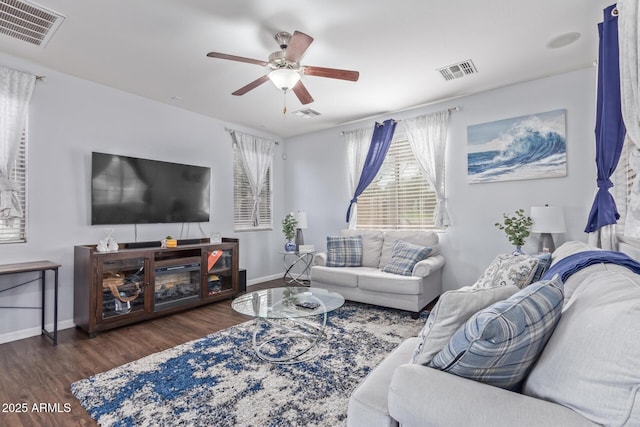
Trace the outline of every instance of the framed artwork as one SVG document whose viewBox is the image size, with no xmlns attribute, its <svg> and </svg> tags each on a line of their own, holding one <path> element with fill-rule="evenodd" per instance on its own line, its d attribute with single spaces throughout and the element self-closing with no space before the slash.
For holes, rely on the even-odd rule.
<svg viewBox="0 0 640 427">
<path fill-rule="evenodd" d="M 562 177 L 567 175 L 566 156 L 566 109 L 551 111 L 469 126 L 467 127 L 468 165 L 468 183 L 479 183 L 546 178 Z"/>
</svg>

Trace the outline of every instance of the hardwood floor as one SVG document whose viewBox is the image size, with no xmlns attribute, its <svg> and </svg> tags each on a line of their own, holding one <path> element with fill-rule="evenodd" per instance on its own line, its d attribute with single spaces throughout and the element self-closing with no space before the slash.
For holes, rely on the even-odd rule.
<svg viewBox="0 0 640 427">
<path fill-rule="evenodd" d="M 42 336 L 30 338 L 0 345 L 0 426 L 93 426 L 97 425 L 71 394 L 70 384 L 76 381 L 138 359 L 144 356 L 161 351 L 251 319 L 233 311 L 230 299 L 184 312 L 101 333 L 91 340 L 87 334 L 75 328 L 58 331 L 58 346 L 52 346 L 50 340 Z M 274 280 L 249 287 L 251 291 L 271 287 L 284 286 L 283 280 Z"/>
</svg>

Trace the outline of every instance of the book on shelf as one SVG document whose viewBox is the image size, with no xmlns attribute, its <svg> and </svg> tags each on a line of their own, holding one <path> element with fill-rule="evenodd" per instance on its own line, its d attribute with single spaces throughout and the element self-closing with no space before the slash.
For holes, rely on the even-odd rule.
<svg viewBox="0 0 640 427">
<path fill-rule="evenodd" d="M 214 250 L 209 254 L 208 259 L 208 270 L 206 271 L 210 271 L 221 256 L 222 256 L 223 250 Z"/>
</svg>

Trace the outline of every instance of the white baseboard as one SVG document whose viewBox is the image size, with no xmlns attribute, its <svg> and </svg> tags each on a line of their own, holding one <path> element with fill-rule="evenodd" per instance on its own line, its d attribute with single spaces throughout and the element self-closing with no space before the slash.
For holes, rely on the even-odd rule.
<svg viewBox="0 0 640 427">
<path fill-rule="evenodd" d="M 267 281 L 274 280 L 280 278 L 282 278 L 284 273 L 279 273 L 275 274 L 258 278 L 249 280 L 247 282 L 247 287 L 251 286 Z"/>
<path fill-rule="evenodd" d="M 0 335 L 0 344 L 6 343 L 23 339 L 41 335 L 41 329 L 39 326 L 8 333 Z M 74 321 L 70 319 L 68 320 L 58 322 L 58 332 L 62 330 L 70 328 L 75 327 Z M 47 331 L 52 332 L 53 330 L 53 324 L 46 324 L 45 326 Z"/>
</svg>

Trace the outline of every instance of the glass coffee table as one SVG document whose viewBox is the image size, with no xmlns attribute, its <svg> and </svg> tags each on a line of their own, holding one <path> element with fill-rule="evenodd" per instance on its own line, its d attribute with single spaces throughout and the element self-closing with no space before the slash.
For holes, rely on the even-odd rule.
<svg viewBox="0 0 640 427">
<path fill-rule="evenodd" d="M 285 364 L 307 361 L 317 356 L 320 350 L 319 344 L 324 335 L 328 313 L 344 305 L 344 297 L 338 293 L 316 288 L 296 287 L 281 287 L 261 290 L 248 293 L 237 298 L 232 303 L 232 307 L 235 311 L 255 318 L 253 338 L 253 347 L 258 357 L 269 362 Z"/>
</svg>

